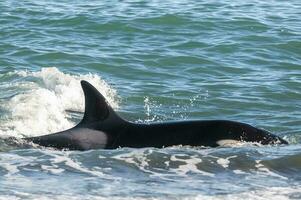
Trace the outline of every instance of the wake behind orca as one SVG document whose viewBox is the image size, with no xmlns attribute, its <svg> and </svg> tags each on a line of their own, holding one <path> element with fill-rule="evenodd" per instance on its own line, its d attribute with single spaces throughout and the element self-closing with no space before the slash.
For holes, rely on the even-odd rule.
<svg viewBox="0 0 301 200">
<path fill-rule="evenodd" d="M 113 149 L 121 147 L 131 147 L 136 148 L 151 147 L 155 147 L 159 148 L 176 145 L 203 146 L 216 147 L 228 141 L 233 142 L 237 141 L 251 142 L 263 144 L 289 144 L 285 140 L 264 130 L 259 129 L 247 124 L 233 121 L 221 120 L 208 120 L 184 121 L 168 122 L 145 124 L 139 124 L 126 121 L 116 114 L 116 113 L 96 88 L 86 81 L 81 81 L 82 88 L 85 96 L 85 110 L 83 118 L 80 123 L 71 129 L 60 132 L 42 136 L 27 138 L 25 140 L 35 143 L 41 146 L 50 147 L 58 149 L 81 150 L 100 149 Z"/>
</svg>

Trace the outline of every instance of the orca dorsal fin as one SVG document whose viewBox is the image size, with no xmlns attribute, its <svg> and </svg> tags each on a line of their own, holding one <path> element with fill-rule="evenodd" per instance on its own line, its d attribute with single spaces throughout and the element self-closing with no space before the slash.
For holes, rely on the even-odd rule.
<svg viewBox="0 0 301 200">
<path fill-rule="evenodd" d="M 118 118 L 119 118 L 108 103 L 107 102 L 104 96 L 92 85 L 89 82 L 82 80 L 81 83 L 85 98 L 85 109 L 84 116 L 80 124 L 89 123 L 91 123 L 105 120 L 111 117 Z"/>
</svg>

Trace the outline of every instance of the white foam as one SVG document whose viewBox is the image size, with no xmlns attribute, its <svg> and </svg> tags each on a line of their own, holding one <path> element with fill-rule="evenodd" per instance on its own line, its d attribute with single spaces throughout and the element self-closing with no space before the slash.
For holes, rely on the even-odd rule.
<svg viewBox="0 0 301 200">
<path fill-rule="evenodd" d="M 266 175 L 272 176 L 282 179 L 286 180 L 289 178 L 280 175 L 274 172 L 273 172 L 269 169 L 264 166 L 261 162 L 261 160 L 257 160 L 254 162 L 256 162 L 255 166 L 258 170 L 258 174 L 259 173 Z"/>
<path fill-rule="evenodd" d="M 53 166 L 41 165 L 42 170 L 46 171 L 52 174 L 59 174 L 65 171 L 66 170 L 56 167 L 58 166 Z"/>
<path fill-rule="evenodd" d="M 217 164 L 221 165 L 223 168 L 228 168 L 230 163 L 230 159 L 233 158 L 238 157 L 236 156 L 229 156 L 231 157 L 223 158 L 218 158 L 217 160 Z"/>
<path fill-rule="evenodd" d="M 196 197 L 192 197 L 182 198 L 185 200 L 200 200 L 204 199 L 209 200 L 239 200 L 243 199 L 248 200 L 264 200 L 269 199 L 278 200 L 299 199 L 301 195 L 300 190 L 300 186 L 296 186 L 298 187 L 270 187 L 262 189 L 251 190 L 232 194 L 220 195 L 208 196 L 210 195 L 197 195 Z M 293 196 L 297 196 L 297 198 L 290 198 Z"/>
<path fill-rule="evenodd" d="M 1 167 L 7 171 L 5 175 L 5 176 L 9 178 L 13 175 L 22 176 L 18 173 L 20 172 L 19 168 L 22 167 L 29 165 L 35 158 L 31 156 L 23 157 L 25 156 L 20 156 L 16 154 L 10 153 L 4 153 L 2 154 L 1 155 Z"/>
<path fill-rule="evenodd" d="M 153 152 L 152 151 L 151 149 L 136 149 L 130 152 L 124 153 L 117 155 L 113 156 L 112 158 L 119 160 L 125 161 L 126 162 L 130 164 L 134 164 L 139 167 L 140 170 L 150 172 L 150 171 L 146 169 L 149 167 L 149 159 L 146 157 Z"/>
<path fill-rule="evenodd" d="M 0 125 L 0 136 L 9 136 L 18 137 L 42 135 L 67 129 L 75 125 L 74 122 L 70 121 L 66 110 L 70 110 L 82 112 L 84 111 L 84 96 L 80 84 L 80 80 L 87 80 L 97 88 L 106 98 L 113 108 L 118 108 L 118 102 L 116 99 L 116 91 L 97 75 L 96 74 L 76 75 L 65 73 L 54 67 L 49 68 L 42 68 L 41 71 L 33 72 L 21 70 L 21 71 L 10 72 L 11 74 L 21 76 L 20 81 L 7 84 L 7 87 L 16 87 L 21 89 L 25 92 L 16 95 L 2 105 L 8 112 L 8 115 L 4 117 Z"/>
<path fill-rule="evenodd" d="M 223 168 L 227 168 L 229 166 L 230 162 L 228 159 L 220 158 L 217 160 L 217 163 L 223 167 Z"/>
<path fill-rule="evenodd" d="M 184 155 L 178 154 L 176 155 L 172 155 L 170 159 L 172 161 L 179 161 L 184 164 L 179 165 L 178 168 L 170 168 L 170 171 L 172 171 L 176 173 L 181 176 L 187 175 L 187 173 L 196 173 L 201 174 L 205 176 L 214 177 L 214 174 L 200 170 L 196 166 L 202 162 L 202 159 L 201 159 L 196 156 L 192 156 L 188 158 L 179 158 L 183 156 Z"/>
<path fill-rule="evenodd" d="M 0 200 L 13 199 L 22 199 L 21 197 L 28 199 L 50 200 L 63 199 L 77 200 L 81 199 L 102 200 L 152 200 L 167 199 L 171 199 L 194 200 L 239 200 L 243 199 L 248 200 L 264 200 L 269 199 L 278 200 L 299 199 L 301 195 L 300 192 L 301 189 L 300 186 L 293 186 L 289 187 L 271 187 L 260 189 L 251 190 L 230 194 L 209 195 L 203 194 L 193 195 L 185 197 L 181 196 L 173 195 L 161 197 L 134 197 L 126 196 L 128 197 L 114 196 L 109 197 L 100 195 L 80 194 L 71 194 L 67 192 L 64 194 L 55 194 L 57 195 L 49 194 L 45 194 L 42 196 L 39 194 L 20 192 L 15 191 L 13 194 L 7 195 L 0 195 Z"/>
<path fill-rule="evenodd" d="M 130 152 L 124 153 L 113 156 L 112 158 L 126 162 L 130 164 L 134 164 L 136 166 L 142 171 L 148 173 L 154 177 L 160 177 L 160 179 L 173 180 L 173 177 L 175 174 L 179 176 L 187 176 L 191 173 L 201 174 L 205 176 L 214 177 L 214 174 L 198 169 L 197 165 L 201 163 L 203 160 L 196 155 L 189 156 L 184 154 L 177 154 L 171 155 L 170 159 L 161 163 L 166 165 L 166 169 L 161 169 L 157 167 L 155 171 L 151 169 L 150 162 L 148 155 L 152 153 L 152 149 L 134 149 Z M 180 164 L 173 165 L 175 162 Z"/>
<path fill-rule="evenodd" d="M 90 169 L 86 167 L 79 161 L 71 157 L 71 152 L 63 151 L 64 152 L 59 152 L 50 150 L 43 151 L 43 153 L 52 157 L 48 159 L 51 161 L 51 165 L 46 165 L 42 166 L 42 169 L 51 173 L 56 174 L 60 173 L 67 169 L 71 169 L 77 171 L 94 176 L 109 179 L 113 177 L 105 175 L 101 170 L 103 169 L 98 168 Z M 66 166 L 62 168 L 60 166 L 62 164 Z M 117 180 L 119 178 L 114 178 L 115 181 L 115 179 Z"/>
<path fill-rule="evenodd" d="M 238 170 L 233 170 L 233 173 L 238 174 L 247 174 L 247 173 L 241 170 L 237 169 Z"/>
</svg>

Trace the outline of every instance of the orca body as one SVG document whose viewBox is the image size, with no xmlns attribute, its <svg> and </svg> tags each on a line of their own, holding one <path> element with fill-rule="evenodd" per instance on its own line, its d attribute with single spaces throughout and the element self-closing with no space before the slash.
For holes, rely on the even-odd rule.
<svg viewBox="0 0 301 200">
<path fill-rule="evenodd" d="M 121 147 L 131 147 L 136 148 L 151 147 L 155 147 L 159 148 L 176 145 L 203 146 L 214 147 L 219 146 L 228 141 L 233 142 L 239 141 L 248 142 L 253 142 L 263 144 L 288 144 L 285 140 L 264 130 L 256 128 L 247 124 L 233 121 L 221 120 L 187 121 L 154 123 L 148 124 L 139 124 L 126 121 L 117 115 L 101 94 L 89 83 L 85 81 L 81 81 L 85 97 L 85 112 L 82 121 L 74 127 L 68 130 L 38 137 L 26 138 L 26 140 L 42 146 L 60 149 L 79 150 L 102 149 L 113 149 Z"/>
</svg>

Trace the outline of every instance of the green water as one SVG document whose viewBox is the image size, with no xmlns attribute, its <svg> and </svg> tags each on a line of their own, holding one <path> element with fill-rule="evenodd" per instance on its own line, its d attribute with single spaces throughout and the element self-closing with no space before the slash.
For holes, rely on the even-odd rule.
<svg viewBox="0 0 301 200">
<path fill-rule="evenodd" d="M 262 198 L 300 199 L 300 180 L 301 80 L 301 4 L 298 0 L 284 1 L 190 1 L 186 0 L 168 1 L 51 1 L 0 1 L 0 136 L 22 137 L 49 133 L 68 128 L 76 124 L 81 118 L 83 99 L 78 81 L 84 79 L 90 81 L 105 95 L 116 110 L 125 118 L 131 121 L 144 122 L 197 119 L 226 119 L 244 122 L 270 131 L 288 140 L 291 145 L 284 147 L 238 147 L 222 149 L 194 149 L 179 147 L 168 149 L 122 149 L 114 151 L 70 152 L 31 149 L 19 149 L 0 142 L 0 199 L 38 199 L 42 193 L 48 199 L 59 198 L 92 199 L 186 198 L 191 199 L 258 199 Z"/>
</svg>

